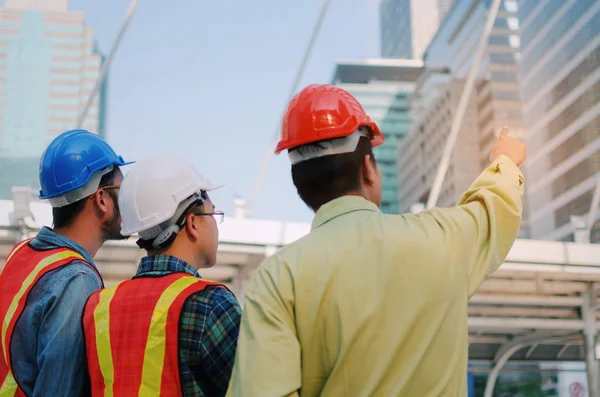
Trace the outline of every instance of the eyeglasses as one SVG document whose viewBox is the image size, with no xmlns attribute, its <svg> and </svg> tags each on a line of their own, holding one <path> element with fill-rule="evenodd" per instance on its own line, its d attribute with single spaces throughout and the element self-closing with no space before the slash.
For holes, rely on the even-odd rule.
<svg viewBox="0 0 600 397">
<path fill-rule="evenodd" d="M 108 185 L 104 186 L 100 186 L 99 185 L 98 190 L 102 189 L 105 190 L 120 189 L 120 185 Z M 92 194 L 87 198 L 91 199 L 89 200 L 94 199 L 96 193 L 95 193 L 93 194 Z"/>
<path fill-rule="evenodd" d="M 195 213 L 195 215 L 200 216 L 213 216 L 217 224 L 222 224 L 224 221 L 224 212 L 222 211 L 215 211 L 212 213 Z"/>
</svg>

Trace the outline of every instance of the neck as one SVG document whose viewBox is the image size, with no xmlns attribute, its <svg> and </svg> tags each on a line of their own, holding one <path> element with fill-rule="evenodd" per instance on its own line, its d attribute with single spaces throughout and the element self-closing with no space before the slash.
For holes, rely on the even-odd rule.
<svg viewBox="0 0 600 397">
<path fill-rule="evenodd" d="M 184 261 L 190 265 L 197 270 L 205 266 L 206 260 L 202 258 L 195 254 L 193 247 L 183 247 L 178 245 L 176 240 L 168 249 L 161 253 L 163 255 L 168 255 L 179 259 Z"/>
<path fill-rule="evenodd" d="M 101 235 L 99 227 L 90 227 L 83 224 L 76 223 L 71 226 L 53 229 L 55 232 L 74 241 L 80 245 L 94 258 L 97 252 L 104 242 L 104 240 Z"/>
</svg>

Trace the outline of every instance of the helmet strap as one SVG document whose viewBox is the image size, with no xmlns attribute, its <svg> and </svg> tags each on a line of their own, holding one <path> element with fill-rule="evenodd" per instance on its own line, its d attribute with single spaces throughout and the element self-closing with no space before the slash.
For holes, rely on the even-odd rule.
<svg viewBox="0 0 600 397">
<path fill-rule="evenodd" d="M 191 209 L 196 206 L 200 206 L 206 203 L 206 191 L 201 191 L 195 193 L 187 199 L 182 202 L 175 214 L 172 218 L 162 224 L 155 227 L 148 231 L 139 233 L 141 238 L 135 243 L 141 248 L 148 250 L 156 249 L 163 250 L 169 247 L 174 241 L 177 235 L 184 226 L 186 217 Z M 148 238 L 149 232 L 151 237 Z"/>
</svg>

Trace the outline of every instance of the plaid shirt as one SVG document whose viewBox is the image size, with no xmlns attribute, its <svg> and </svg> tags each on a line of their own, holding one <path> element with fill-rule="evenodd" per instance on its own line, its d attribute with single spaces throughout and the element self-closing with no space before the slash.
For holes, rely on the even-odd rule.
<svg viewBox="0 0 600 397">
<path fill-rule="evenodd" d="M 223 288 L 209 287 L 192 295 L 186 300 L 182 310 L 179 325 L 179 359 L 180 379 L 182 386 L 183 397 L 224 396 L 227 389 L 234 361 L 239 329 L 239 325 L 242 311 L 233 293 Z M 157 276 L 180 272 L 184 272 L 199 278 L 198 272 L 185 262 L 172 256 L 158 255 L 143 258 L 137 270 L 136 277 L 145 276 Z"/>
</svg>

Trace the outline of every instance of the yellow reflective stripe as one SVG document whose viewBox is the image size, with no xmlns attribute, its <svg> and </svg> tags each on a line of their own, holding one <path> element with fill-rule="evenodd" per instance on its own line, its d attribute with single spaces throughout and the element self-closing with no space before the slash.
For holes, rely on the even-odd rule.
<svg viewBox="0 0 600 397">
<path fill-rule="evenodd" d="M 5 344 L 6 334 L 10 323 L 17 310 L 19 302 L 28 289 L 37 277 L 45 268 L 54 264 L 55 263 L 69 258 L 85 260 L 82 256 L 73 251 L 68 250 L 66 251 L 62 251 L 44 258 L 36 265 L 34 269 L 27 277 L 22 284 L 19 290 L 13 299 L 8 309 L 2 325 L 1 335 L 2 346 L 4 357 L 8 357 L 7 352 L 7 340 Z"/>
<path fill-rule="evenodd" d="M 2 385 L 0 385 L 0 396 L 3 397 L 13 397 L 16 393 L 18 386 L 16 381 L 11 372 L 9 371 Z"/>
<path fill-rule="evenodd" d="M 154 309 L 149 330 L 143 364 L 141 384 L 139 395 L 145 397 L 160 396 L 162 377 L 166 348 L 166 327 L 168 312 L 175 299 L 188 287 L 199 281 L 196 277 L 182 277 L 174 282 L 163 292 Z"/>
<path fill-rule="evenodd" d="M 98 304 L 93 313 L 94 317 L 96 338 L 96 349 L 98 357 L 99 365 L 104 380 L 105 388 L 104 397 L 113 397 L 114 373 L 114 369 L 110 336 L 110 304 L 117 290 L 117 286 L 101 290 Z"/>
<path fill-rule="evenodd" d="M 30 241 L 29 239 L 21 242 L 11 251 L 5 261 L 5 264 L 3 268 L 1 270 L 0 268 L 0 273 L 1 275 L 2 271 L 6 266 L 6 265 L 17 251 L 18 251 L 26 244 Z"/>
</svg>

